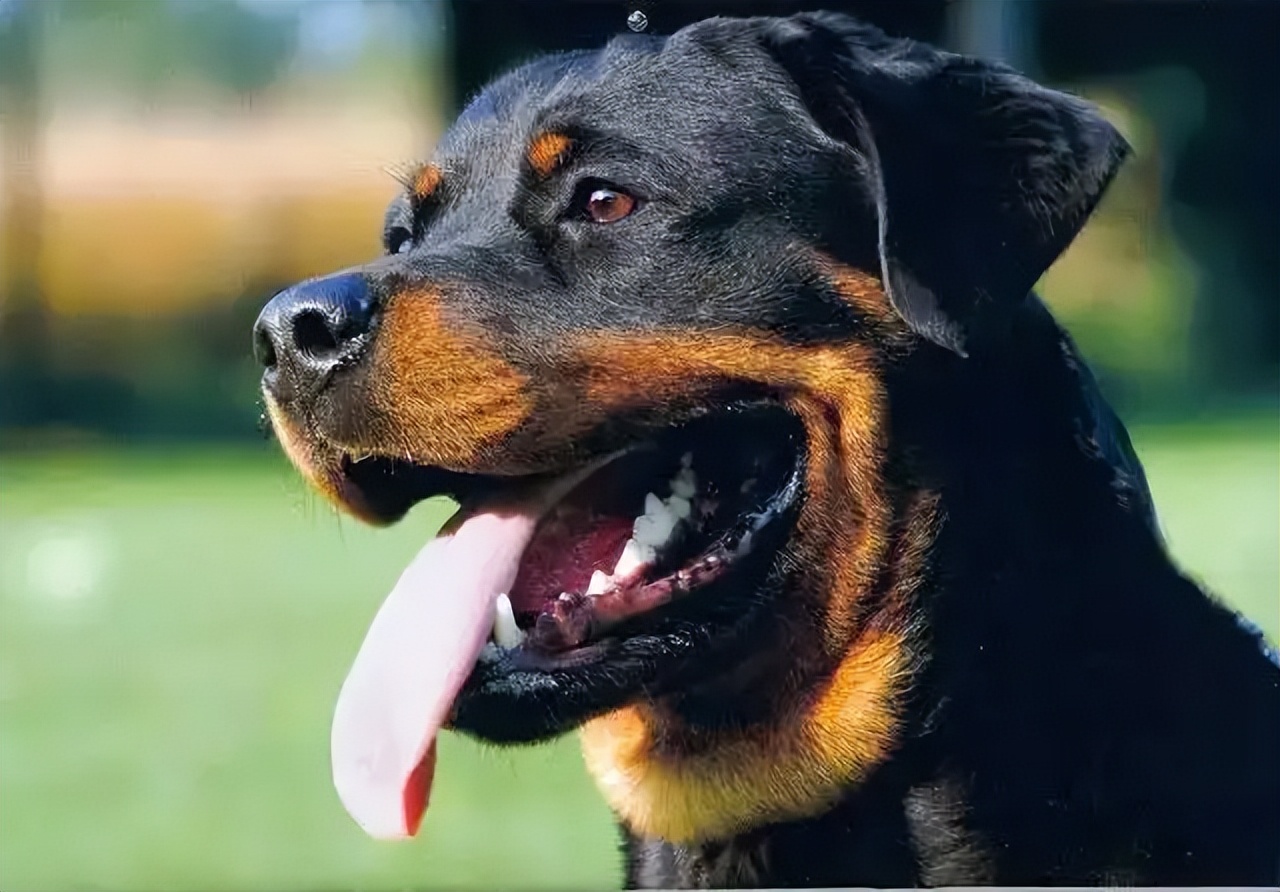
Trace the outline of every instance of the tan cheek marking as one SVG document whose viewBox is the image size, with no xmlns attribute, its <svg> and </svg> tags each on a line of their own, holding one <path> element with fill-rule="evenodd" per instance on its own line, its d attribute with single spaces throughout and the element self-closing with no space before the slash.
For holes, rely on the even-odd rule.
<svg viewBox="0 0 1280 892">
<path fill-rule="evenodd" d="M 653 716 L 642 706 L 627 707 L 585 724 L 580 734 L 586 764 L 606 800 L 633 832 L 681 844 L 720 839 L 771 821 L 804 817 L 820 812 L 885 756 L 892 744 L 898 721 L 892 699 L 896 689 L 901 642 L 892 635 L 869 640 L 838 668 L 829 684 L 809 708 L 779 719 L 778 731 L 767 735 L 739 738 L 700 754 L 670 758 L 656 749 Z"/>
<path fill-rule="evenodd" d="M 538 175 L 545 177 L 554 171 L 563 160 L 565 155 L 572 144 L 572 140 L 563 134 L 552 132 L 548 132 L 535 137 L 529 145 L 526 155 L 529 164 Z"/>
<path fill-rule="evenodd" d="M 848 389 L 834 405 L 807 400 L 791 400 L 791 408 L 801 418 L 808 433 L 807 505 L 797 522 L 796 540 L 821 553 L 813 556 L 812 565 L 823 569 L 819 587 L 825 596 L 822 627 L 825 652 L 832 658 L 844 653 L 858 627 L 860 598 L 875 586 L 879 570 L 887 560 L 892 542 L 894 510 L 883 475 L 884 448 L 879 440 L 885 421 L 884 396 L 878 381 L 861 389 Z"/>
<path fill-rule="evenodd" d="M 655 404 L 732 381 L 761 383 L 774 390 L 803 421 L 809 436 L 808 500 L 798 523 L 796 540 L 806 566 L 817 575 L 809 589 L 821 594 L 819 640 L 795 640 L 798 652 L 823 652 L 833 674 L 819 693 L 796 692 L 808 705 L 777 720 L 766 733 L 720 740 L 694 753 L 661 749 L 656 741 L 678 739 L 682 732 L 645 706 L 627 707 L 583 726 L 582 741 L 587 764 L 610 805 L 634 831 L 681 843 L 722 837 L 768 821 L 806 816 L 821 810 L 889 752 L 897 729 L 896 697 L 910 669 L 902 636 L 889 623 L 874 632 L 858 627 L 858 605 L 892 555 L 894 509 L 883 473 L 887 403 L 875 348 L 862 343 L 799 349 L 762 336 L 672 335 L 629 342 L 615 337 L 578 353 L 587 403 L 601 408 Z"/>
<path fill-rule="evenodd" d="M 842 653 L 849 642 L 856 616 L 854 601 L 873 584 L 875 569 L 884 563 L 889 546 L 893 509 L 883 486 L 884 437 L 887 400 L 873 348 L 863 344 L 801 348 L 744 336 L 672 336 L 629 343 L 615 338 L 584 359 L 586 403 L 607 414 L 610 408 L 643 403 L 661 404 L 730 381 L 760 383 L 780 392 L 787 405 L 802 419 L 809 434 L 810 463 L 806 480 L 811 502 L 822 509 L 803 512 L 797 539 L 824 545 L 840 558 L 827 565 L 826 650 L 831 655 Z"/>
<path fill-rule="evenodd" d="M 455 467 L 471 465 L 500 439 L 525 424 L 534 407 L 525 376 L 501 357 L 485 334 L 444 318 L 438 294 L 428 289 L 396 294 L 389 302 L 379 329 L 371 371 L 367 379 L 370 419 L 367 439 L 382 449 L 393 450 L 420 461 Z"/>
<path fill-rule="evenodd" d="M 339 503 L 331 474 L 325 469 L 325 458 L 317 453 L 321 451 L 310 439 L 301 435 L 285 413 L 270 395 L 264 393 L 264 400 L 275 435 L 287 457 L 307 483 L 335 503 Z"/>
</svg>

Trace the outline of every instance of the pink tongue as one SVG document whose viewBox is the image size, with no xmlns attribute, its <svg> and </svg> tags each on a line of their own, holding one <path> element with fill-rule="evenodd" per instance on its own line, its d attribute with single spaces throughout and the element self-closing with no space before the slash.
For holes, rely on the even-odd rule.
<svg viewBox="0 0 1280 892">
<path fill-rule="evenodd" d="M 379 839 L 401 839 L 415 835 L 428 802 L 435 762 L 435 739 L 490 633 L 496 596 L 512 589 L 522 553 L 533 535 L 540 511 L 534 509 L 507 513 L 478 513 L 466 519 L 453 533 L 437 537 L 425 546 L 406 569 L 376 615 L 338 697 L 331 733 L 332 773 L 337 792 L 346 809 L 367 833 Z"/>
</svg>

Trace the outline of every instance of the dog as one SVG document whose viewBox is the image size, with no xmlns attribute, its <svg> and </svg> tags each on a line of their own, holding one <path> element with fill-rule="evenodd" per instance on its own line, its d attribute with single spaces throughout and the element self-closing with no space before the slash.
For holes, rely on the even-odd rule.
<svg viewBox="0 0 1280 892">
<path fill-rule="evenodd" d="M 461 509 L 409 568 L 375 620 L 337 703 L 333 742 L 335 782 L 346 807 L 376 837 L 410 836 L 427 804 L 442 727 L 502 745 L 538 742 L 578 729 L 587 768 L 618 820 L 628 887 L 895 886 L 969 884 L 1275 884 L 1280 877 L 1280 669 L 1242 621 L 1180 572 L 1167 554 L 1140 461 L 1073 343 L 1032 289 L 1081 229 L 1130 150 L 1094 107 L 996 64 L 896 38 L 841 14 L 804 13 L 785 18 L 709 18 L 666 36 L 623 34 L 600 49 L 541 57 L 496 79 L 464 109 L 385 214 L 384 257 L 288 288 L 268 302 L 254 328 L 265 404 L 280 443 L 303 476 L 345 510 L 373 524 L 393 523 L 426 496 L 449 495 Z"/>
</svg>

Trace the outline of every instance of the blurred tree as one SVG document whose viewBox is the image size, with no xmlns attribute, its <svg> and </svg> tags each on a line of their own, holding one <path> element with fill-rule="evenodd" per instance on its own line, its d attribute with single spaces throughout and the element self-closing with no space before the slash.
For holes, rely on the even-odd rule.
<svg viewBox="0 0 1280 892">
<path fill-rule="evenodd" d="M 60 53 L 53 66 L 75 87 L 100 81 L 154 101 L 167 91 L 183 89 L 193 84 L 211 84 L 241 95 L 258 91 L 276 81 L 294 54 L 301 11 L 299 4 L 285 3 L 270 7 L 270 15 L 259 6 L 225 0 L 38 0 L 57 27 L 49 29 Z"/>
<path fill-rule="evenodd" d="M 131 414 L 137 403 L 136 382 L 110 375 L 88 375 L 57 368 L 53 338 L 82 340 L 84 325 L 54 320 L 43 298 L 40 277 L 43 219 L 42 140 L 52 75 L 66 79 L 61 86 L 106 88 L 156 101 L 167 91 L 208 83 L 244 98 L 277 80 L 295 51 L 300 8 L 286 3 L 264 15 L 248 4 L 213 0 L 0 0 L 0 157 L 0 368 L 0 431 L 70 424 L 100 430 L 120 430 L 148 420 Z M 219 408 L 195 387 L 190 395 L 187 415 L 202 419 Z M 90 323 L 90 334 L 106 331 L 100 323 Z M 206 377 L 216 382 L 218 370 L 205 368 Z M 172 406 L 152 416 L 176 416 Z"/>
<path fill-rule="evenodd" d="M 1152 146 L 1169 172 L 1164 185 L 1170 220 L 1182 248 L 1201 269 L 1190 331 L 1197 380 L 1208 386 L 1201 397 L 1212 400 L 1224 393 L 1264 392 L 1274 400 L 1280 373 L 1280 209 L 1280 112 L 1276 89 L 1280 82 L 1280 3 L 1232 0 L 1210 3 L 1117 3 L 1106 0 L 1048 0 L 1041 5 L 1040 51 L 1046 73 L 1053 78 L 1081 81 L 1136 77 L 1144 72 L 1181 70 L 1182 77 L 1163 77 L 1164 90 L 1148 89 L 1136 97 L 1158 128 L 1157 144 Z"/>
<path fill-rule="evenodd" d="M 166 4 L 171 10 L 178 37 L 175 49 L 201 74 L 211 81 L 243 95 L 260 90 L 277 79 L 292 56 L 296 47 L 298 23 L 298 14 L 263 16 L 244 4 L 215 0 L 192 2 Z"/>
<path fill-rule="evenodd" d="M 270 261 L 234 290 L 209 294 L 204 308 L 181 318 L 119 319 L 51 314 L 38 273 L 54 264 L 54 229 L 44 227 L 41 144 L 46 120 L 86 98 L 93 115 L 129 114 L 141 104 L 161 118 L 178 107 L 218 115 L 220 100 L 243 103 L 278 82 L 289 102 L 323 80 L 323 90 L 352 85 L 352 98 L 417 79 L 430 84 L 423 101 L 451 93 L 455 110 L 495 73 L 539 52 L 596 44 L 625 29 L 631 11 L 644 11 L 650 32 L 667 33 L 708 14 L 783 14 L 807 7 L 849 10 L 895 33 L 1001 58 L 1041 78 L 1111 100 L 1141 151 L 1086 234 L 1077 265 L 1061 289 L 1084 315 L 1071 321 L 1117 394 L 1165 397 L 1173 410 L 1194 408 L 1193 391 L 1206 401 L 1260 390 L 1274 396 L 1280 358 L 1280 121 L 1273 87 L 1279 80 L 1280 3 L 1226 0 L 1213 4 L 1176 2 L 1117 3 L 1112 0 L 445 0 L 314 0 L 0 0 L 0 392 L 0 428 L 66 425 L 117 435 L 238 436 L 252 429 L 253 371 L 246 357 L 243 334 L 299 235 L 295 227 L 257 227 L 280 243 L 256 246 Z M 342 22 L 395 21 L 318 79 L 304 49 L 315 39 L 357 42 Z M 416 73 L 403 61 L 409 55 L 421 62 Z M 1159 377 L 1163 391 L 1142 390 Z"/>
<path fill-rule="evenodd" d="M 51 386 L 49 318 L 41 294 L 38 274 L 42 223 L 41 177 L 42 88 L 39 52 L 40 39 L 48 9 L 40 0 L 10 0 L 0 5 L 0 120 L 5 124 L 0 129 L 0 224 L 3 240 L 0 244 L 0 425 L 24 425 L 38 423 L 48 418 L 49 402 L 38 397 Z"/>
<path fill-rule="evenodd" d="M 943 37 L 949 0 L 821 0 L 806 3 L 795 0 L 555 0 L 516 3 L 510 0 L 453 0 L 447 5 L 452 33 L 450 52 L 456 111 L 473 93 L 498 72 L 536 53 L 594 46 L 627 29 L 627 15 L 638 9 L 646 15 L 649 33 L 668 34 L 695 21 L 715 15 L 784 15 L 805 8 L 820 8 L 857 14 L 892 32 L 919 39 L 937 41 Z"/>
</svg>

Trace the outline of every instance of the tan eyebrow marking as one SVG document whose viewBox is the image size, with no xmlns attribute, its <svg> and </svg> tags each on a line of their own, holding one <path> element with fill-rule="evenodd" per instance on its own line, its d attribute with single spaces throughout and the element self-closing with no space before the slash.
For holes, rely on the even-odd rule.
<svg viewBox="0 0 1280 892">
<path fill-rule="evenodd" d="M 425 164 L 413 176 L 410 187 L 414 199 L 421 201 L 430 198 L 439 186 L 443 177 L 441 170 L 435 164 Z"/>
<path fill-rule="evenodd" d="M 555 132 L 546 132 L 534 138 L 529 145 L 526 155 L 528 162 L 537 174 L 544 177 L 552 173 L 563 161 L 573 141 L 566 135 Z"/>
</svg>

